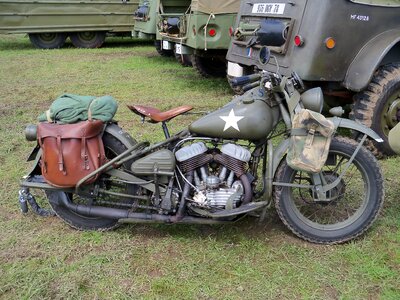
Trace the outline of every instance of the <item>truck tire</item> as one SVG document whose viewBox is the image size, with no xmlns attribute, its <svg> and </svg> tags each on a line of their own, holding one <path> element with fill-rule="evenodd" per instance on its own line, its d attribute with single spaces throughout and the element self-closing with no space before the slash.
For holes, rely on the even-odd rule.
<svg viewBox="0 0 400 300">
<path fill-rule="evenodd" d="M 155 48 L 157 52 L 160 56 L 169 57 L 174 55 L 174 52 L 171 50 L 166 50 L 162 49 L 161 41 L 157 40 L 155 40 L 154 43 Z"/>
<path fill-rule="evenodd" d="M 105 40 L 106 36 L 106 32 L 98 31 L 88 31 L 84 32 L 75 32 L 70 34 L 70 38 L 73 45 L 78 48 L 98 48 L 102 46 Z"/>
<path fill-rule="evenodd" d="M 174 50 L 174 55 L 176 59 L 179 64 L 185 67 L 190 67 L 192 66 L 191 55 L 183 54 L 177 54 Z"/>
<path fill-rule="evenodd" d="M 225 77 L 226 75 L 226 64 L 225 60 L 217 56 L 201 56 L 194 54 L 192 56 L 192 62 L 193 66 L 201 76 L 206 77 Z"/>
<path fill-rule="evenodd" d="M 353 109 L 351 113 L 351 118 L 373 129 L 385 142 L 379 143 L 369 140 L 367 146 L 378 158 L 395 154 L 390 147 L 388 141 L 388 133 L 400 120 L 400 63 L 384 65 L 377 69 L 370 83 L 366 89 L 356 95 Z"/>
<path fill-rule="evenodd" d="M 29 33 L 29 38 L 32 44 L 36 47 L 42 49 L 52 49 L 61 48 L 65 43 L 65 42 L 67 35 L 66 33 L 61 33 L 53 32 L 51 33 Z"/>
</svg>

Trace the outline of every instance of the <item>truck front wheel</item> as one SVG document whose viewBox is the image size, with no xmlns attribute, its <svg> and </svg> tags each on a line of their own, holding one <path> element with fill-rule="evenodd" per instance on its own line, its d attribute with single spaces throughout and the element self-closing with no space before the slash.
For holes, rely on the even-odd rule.
<svg viewBox="0 0 400 300">
<path fill-rule="evenodd" d="M 202 56 L 194 54 L 191 59 L 193 67 L 194 67 L 201 76 L 206 77 L 222 77 L 226 76 L 226 63 L 225 59 L 219 56 Z"/>
<path fill-rule="evenodd" d="M 74 46 L 78 48 L 97 48 L 101 47 L 104 42 L 106 37 L 106 33 L 104 32 L 98 31 L 95 31 L 91 32 L 79 32 L 71 33 L 70 36 L 71 41 Z"/>
<path fill-rule="evenodd" d="M 29 38 L 32 44 L 36 47 L 42 49 L 50 49 L 61 48 L 65 43 L 65 42 L 67 35 L 66 33 L 59 33 L 53 32 L 51 33 L 29 33 Z"/>
<path fill-rule="evenodd" d="M 353 119 L 360 122 L 374 130 L 377 134 L 381 136 L 384 142 L 380 143 L 369 141 L 369 147 L 377 157 L 382 157 L 386 155 L 393 155 L 394 153 L 390 147 L 388 141 L 388 133 L 400 120 L 400 63 L 381 66 L 375 73 L 370 83 L 366 89 L 356 95 L 353 110 L 351 114 Z"/>
</svg>

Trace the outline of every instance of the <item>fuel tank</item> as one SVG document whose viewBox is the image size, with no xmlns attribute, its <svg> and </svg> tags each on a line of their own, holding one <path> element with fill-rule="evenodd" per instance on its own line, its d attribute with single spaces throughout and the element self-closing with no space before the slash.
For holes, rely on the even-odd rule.
<svg viewBox="0 0 400 300">
<path fill-rule="evenodd" d="M 203 136 L 230 139 L 243 139 L 253 141 L 265 139 L 280 119 L 280 115 L 279 108 L 276 103 L 265 97 L 259 89 L 254 89 L 239 97 L 235 98 L 225 106 L 197 120 L 189 126 L 190 132 Z"/>
</svg>

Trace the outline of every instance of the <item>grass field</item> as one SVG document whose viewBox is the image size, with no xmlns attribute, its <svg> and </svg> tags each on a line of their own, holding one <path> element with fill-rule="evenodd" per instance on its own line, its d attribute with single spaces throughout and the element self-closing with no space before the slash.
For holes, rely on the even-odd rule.
<svg viewBox="0 0 400 300">
<path fill-rule="evenodd" d="M 140 119 L 126 108 L 126 104 L 140 104 L 156 106 L 163 109 L 186 104 L 193 105 L 199 111 L 208 111 L 218 108 L 231 99 L 232 94 L 225 79 L 202 79 L 190 68 L 183 68 L 172 59 L 159 57 L 152 45 L 137 41 L 125 40 L 120 43 L 110 39 L 102 49 L 84 50 L 70 47 L 48 51 L 34 49 L 25 36 L 0 36 L 0 197 L 0 299 L 240 299 L 400 299 L 400 181 L 399 177 L 400 157 L 381 161 L 385 177 L 386 201 L 381 215 L 370 230 L 361 238 L 343 245 L 331 246 L 319 246 L 305 242 L 293 236 L 282 224 L 274 211 L 269 212 L 267 220 L 261 225 L 249 218 L 231 226 L 125 225 L 112 232 L 81 232 L 72 229 L 55 217 L 41 218 L 30 212 L 25 216 L 20 213 L 17 200 L 19 180 L 29 168 L 25 160 L 33 144 L 25 141 L 22 132 L 27 124 L 36 122 L 37 116 L 47 109 L 53 99 L 64 92 L 86 95 L 111 95 L 118 99 L 120 106 L 116 118 L 121 126 L 138 140 L 158 141 L 163 138 L 160 126 L 147 123 L 141 124 Z M 182 129 L 195 119 L 191 115 L 175 119 L 170 125 L 172 133 Z"/>
</svg>

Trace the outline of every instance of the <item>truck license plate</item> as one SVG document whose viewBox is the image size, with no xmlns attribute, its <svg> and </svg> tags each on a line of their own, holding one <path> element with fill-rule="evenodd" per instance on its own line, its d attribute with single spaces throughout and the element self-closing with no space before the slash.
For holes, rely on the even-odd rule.
<svg viewBox="0 0 400 300">
<path fill-rule="evenodd" d="M 285 8 L 285 4 L 283 3 L 255 3 L 253 6 L 252 13 L 261 14 L 273 14 L 280 15 L 284 13 Z"/>
<path fill-rule="evenodd" d="M 162 41 L 162 48 L 165 50 L 170 50 L 169 46 L 169 42 L 167 41 Z"/>
<path fill-rule="evenodd" d="M 176 54 L 182 54 L 182 48 L 181 44 L 176 44 L 175 47 Z"/>
</svg>

